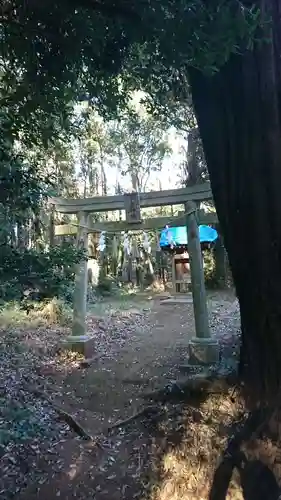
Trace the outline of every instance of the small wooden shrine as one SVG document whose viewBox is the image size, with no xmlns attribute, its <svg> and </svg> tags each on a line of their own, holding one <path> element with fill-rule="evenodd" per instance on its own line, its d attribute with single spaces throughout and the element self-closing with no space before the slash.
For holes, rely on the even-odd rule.
<svg viewBox="0 0 281 500">
<path fill-rule="evenodd" d="M 161 232 L 160 244 L 162 251 L 168 252 L 172 254 L 172 275 L 173 293 L 176 294 L 188 293 L 191 289 L 191 273 L 187 239 L 187 232 L 186 227 L 167 227 Z M 210 247 L 211 244 L 215 242 L 218 236 L 217 231 L 209 226 L 199 226 L 199 230 L 201 253 L 202 254 L 203 249 Z M 203 254 L 202 256 L 202 261 L 204 266 Z"/>
<path fill-rule="evenodd" d="M 174 254 L 172 260 L 172 273 L 173 293 L 177 294 L 178 293 L 186 293 L 190 291 L 191 280 L 190 267 L 189 256 L 188 251 L 180 254 Z"/>
</svg>

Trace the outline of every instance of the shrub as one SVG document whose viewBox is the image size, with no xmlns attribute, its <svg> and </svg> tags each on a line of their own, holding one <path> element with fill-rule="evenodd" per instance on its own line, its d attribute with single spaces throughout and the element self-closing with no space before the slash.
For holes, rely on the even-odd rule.
<svg viewBox="0 0 281 500">
<path fill-rule="evenodd" d="M 216 273 L 216 268 L 214 256 L 214 253 L 212 249 L 210 251 L 209 249 L 204 251 L 204 275 L 206 287 L 212 289 L 217 287 L 218 285 Z"/>
<path fill-rule="evenodd" d="M 65 302 L 54 297 L 51 301 L 45 304 L 41 311 L 37 311 L 37 315 L 38 314 L 50 324 L 57 324 L 64 325 L 68 324 L 71 320 L 71 311 Z"/>
<path fill-rule="evenodd" d="M 99 293 L 103 295 L 107 295 L 111 293 L 112 289 L 112 281 L 109 277 L 105 276 L 100 276 L 99 281 L 97 286 L 97 290 Z"/>
<path fill-rule="evenodd" d="M 1 245 L 0 252 L 0 299 L 2 302 L 12 300 L 20 300 L 24 298 L 26 293 L 31 300 L 43 300 L 49 298 L 64 296 L 69 289 L 69 287 L 74 281 L 74 264 L 78 263 L 83 256 L 83 251 L 77 249 L 72 245 L 67 242 L 59 246 L 56 246 L 47 251 L 37 251 L 33 249 L 20 249 L 5 245 Z"/>
</svg>

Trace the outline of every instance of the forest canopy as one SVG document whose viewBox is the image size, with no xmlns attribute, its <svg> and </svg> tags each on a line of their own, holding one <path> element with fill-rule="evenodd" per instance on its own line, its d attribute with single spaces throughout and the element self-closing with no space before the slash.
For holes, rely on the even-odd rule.
<svg viewBox="0 0 281 500">
<path fill-rule="evenodd" d="M 265 393 L 270 385 L 263 382 L 270 378 L 273 392 L 281 379 L 279 358 L 275 356 L 275 363 L 262 363 L 266 351 L 268 361 L 273 353 L 280 352 L 279 340 L 280 318 L 279 281 L 272 280 L 272 276 L 281 276 L 280 257 L 280 207 L 279 198 L 280 132 L 280 15 L 277 2 L 270 0 L 251 1 L 187 0 L 100 1 L 88 0 L 65 1 L 3 0 L 1 7 L 0 123 L 5 150 L 4 170 L 9 163 L 22 175 L 27 170 L 15 148 L 17 140 L 29 147 L 47 148 L 54 138 L 62 138 L 73 131 L 73 110 L 78 101 L 86 101 L 105 118 L 122 118 L 134 90 L 146 91 L 149 110 L 157 115 L 169 116 L 177 103 L 192 101 L 201 136 L 217 212 L 228 252 L 241 311 L 242 329 L 243 363 L 253 381 L 257 380 Z M 30 181 L 36 180 L 36 168 L 30 161 Z M 267 227 L 267 238 L 260 239 L 259 227 Z M 23 218 L 28 216 L 21 210 L 22 192 L 17 206 Z M 234 236 L 238 231 L 241 236 L 238 242 Z M 254 221 L 254 231 L 247 230 Z M 250 250 L 255 247 L 254 259 Z M 258 344 L 258 352 L 251 356 Z"/>
<path fill-rule="evenodd" d="M 15 135 L 25 127 L 29 129 L 29 134 L 41 124 L 44 129 L 44 139 L 48 138 L 52 131 L 62 125 L 66 126 L 71 104 L 78 99 L 90 99 L 98 108 L 100 112 L 111 112 L 123 106 L 130 96 L 130 91 L 137 88 L 143 88 L 155 97 L 167 97 L 168 91 L 180 98 L 187 98 L 187 69 L 192 66 L 210 74 L 216 71 L 228 60 L 231 53 L 237 53 L 252 46 L 256 30 L 260 23 L 260 14 L 257 8 L 244 5 L 237 1 L 226 2 L 216 1 L 205 2 L 198 0 L 188 1 L 184 0 L 164 1 L 157 0 L 101 2 L 83 0 L 54 2 L 49 0 L 43 2 L 14 0 L 5 0 L 0 11 L 2 48 L 1 61 L 1 109 L 8 109 L 14 118 L 11 125 Z"/>
</svg>

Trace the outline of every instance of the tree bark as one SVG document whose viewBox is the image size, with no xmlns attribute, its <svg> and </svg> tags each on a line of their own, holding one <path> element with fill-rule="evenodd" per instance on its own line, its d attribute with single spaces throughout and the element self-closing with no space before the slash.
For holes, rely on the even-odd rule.
<svg viewBox="0 0 281 500">
<path fill-rule="evenodd" d="M 53 205 L 50 206 L 49 219 L 49 245 L 51 249 L 55 244 L 55 206 Z"/>
<path fill-rule="evenodd" d="M 257 2 L 264 13 L 274 21 L 267 28 L 272 36 L 272 41 L 263 43 L 241 56 L 233 56 L 218 74 L 210 78 L 195 70 L 190 70 L 190 82 L 193 100 L 204 148 L 216 207 L 228 254 L 241 311 L 242 339 L 240 371 L 243 378 L 256 401 L 276 398 L 281 382 L 281 184 L 281 128 L 280 124 L 281 98 L 280 58 L 281 50 L 280 3 L 275 0 Z"/>
<path fill-rule="evenodd" d="M 219 236 L 215 244 L 214 248 L 215 270 L 215 281 L 217 285 L 221 288 L 226 288 L 227 286 L 227 255 L 223 243 L 221 235 L 219 233 Z"/>
<path fill-rule="evenodd" d="M 187 144 L 185 166 L 185 186 L 192 186 L 200 182 L 200 175 L 201 173 L 196 153 L 197 153 L 197 148 L 198 136 L 199 136 L 197 128 L 192 128 L 186 135 L 186 140 Z"/>
</svg>

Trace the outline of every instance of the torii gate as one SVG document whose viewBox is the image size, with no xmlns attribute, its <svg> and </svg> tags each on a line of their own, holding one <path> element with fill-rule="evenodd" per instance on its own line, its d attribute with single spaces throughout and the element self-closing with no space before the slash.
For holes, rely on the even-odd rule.
<svg viewBox="0 0 281 500">
<path fill-rule="evenodd" d="M 187 227 L 189 256 L 190 260 L 191 282 L 196 334 L 196 338 L 191 341 L 196 352 L 196 356 L 199 360 L 208 362 L 211 358 L 217 361 L 218 353 L 216 344 L 211 338 L 209 326 L 206 293 L 204 281 L 204 275 L 197 217 L 201 218 L 200 222 L 204 221 L 204 216 L 201 211 L 197 211 L 197 203 L 212 199 L 212 193 L 209 182 L 189 187 L 178 189 L 109 196 L 98 196 L 93 198 L 71 199 L 51 198 L 50 202 L 56 211 L 65 214 L 77 214 L 78 224 L 74 231 L 67 231 L 77 234 L 77 244 L 87 252 L 88 248 L 88 233 L 114 227 L 115 231 L 127 229 L 136 229 L 145 230 L 159 227 L 161 218 L 157 218 L 157 227 L 152 218 L 142 222 L 140 208 L 183 204 L 185 208 L 185 213 L 182 217 Z M 73 315 L 72 336 L 77 337 L 86 336 L 87 290 L 87 261 L 83 260 L 77 267 L 76 272 L 73 302 Z M 126 209 L 126 221 L 89 224 L 89 214 L 100 212 L 122 210 Z M 167 219 L 171 222 L 171 218 L 163 218 L 163 228 L 167 223 Z M 66 234 L 67 229 L 59 230 L 56 234 Z M 216 221 L 213 215 L 212 222 Z M 177 216 L 177 226 L 179 221 Z"/>
</svg>

